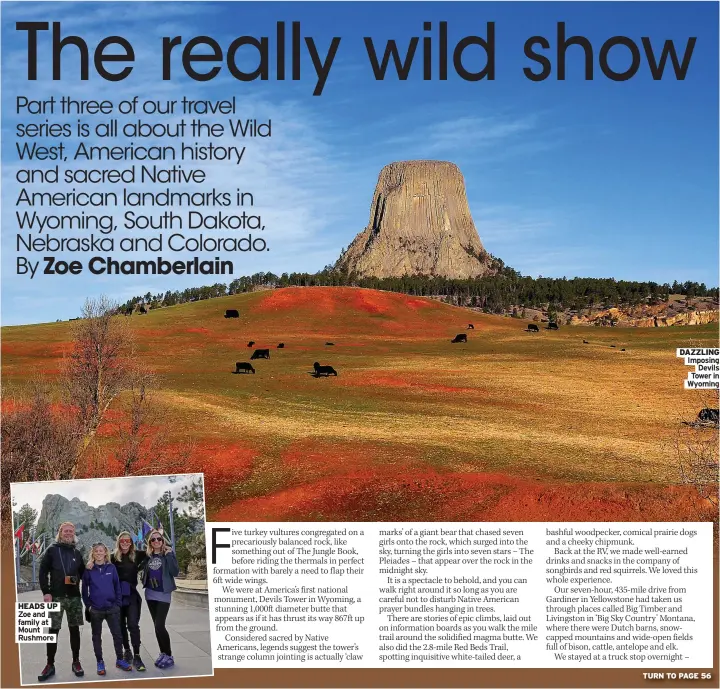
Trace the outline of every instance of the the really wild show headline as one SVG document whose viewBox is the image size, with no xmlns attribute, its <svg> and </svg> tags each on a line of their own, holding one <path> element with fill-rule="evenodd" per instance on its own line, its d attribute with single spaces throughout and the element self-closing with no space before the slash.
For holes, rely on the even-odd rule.
<svg viewBox="0 0 720 689">
<path fill-rule="evenodd" d="M 343 38 L 334 35 L 324 54 L 312 36 L 304 35 L 299 21 L 278 21 L 275 36 L 239 36 L 224 47 L 212 36 L 164 36 L 159 42 L 160 65 L 158 75 L 163 80 L 171 80 L 179 69 L 195 81 L 206 82 L 214 79 L 226 69 L 234 79 L 245 82 L 302 78 L 301 64 L 304 51 L 311 58 L 317 81 L 312 95 L 321 96 Z M 565 80 L 567 52 L 571 46 L 579 46 L 584 54 L 584 79 L 595 79 L 595 52 L 600 72 L 609 80 L 623 82 L 635 77 L 644 62 L 655 81 L 667 77 L 682 80 L 686 78 L 697 37 L 689 37 L 684 45 L 676 45 L 674 40 L 653 41 L 643 36 L 640 43 L 624 35 L 611 36 L 596 48 L 587 37 L 569 32 L 565 22 L 558 22 L 556 36 L 551 40 L 538 34 L 525 40 L 523 54 L 534 64 L 523 69 L 524 76 L 535 83 L 553 77 Z M 370 36 L 363 40 L 374 78 L 380 82 L 387 78 L 407 79 L 415 62 L 421 65 L 423 81 L 448 79 L 449 64 L 460 79 L 472 82 L 495 79 L 495 22 L 487 22 L 484 36 L 468 35 L 449 46 L 447 21 L 431 22 L 422 22 L 422 34 L 409 39 L 408 44 L 401 47 L 395 39 L 389 39 L 382 45 Z M 88 80 L 91 62 L 99 78 L 114 82 L 123 81 L 131 75 L 136 52 L 128 38 L 110 34 L 91 47 L 81 36 L 64 33 L 60 22 L 17 22 L 16 30 L 27 34 L 27 79 L 32 82 L 38 78 L 39 37 L 51 33 L 51 51 L 52 79 L 58 80 L 69 76 L 70 70 L 63 72 L 61 58 L 65 47 L 73 46 L 80 51 L 79 79 Z M 629 64 L 623 69 L 612 68 L 609 58 L 611 52 L 620 53 Z M 243 68 L 239 62 L 239 51 L 246 62 L 249 54 L 254 64 L 252 69 Z M 477 54 L 471 47 L 479 47 L 485 55 L 479 66 Z"/>
</svg>

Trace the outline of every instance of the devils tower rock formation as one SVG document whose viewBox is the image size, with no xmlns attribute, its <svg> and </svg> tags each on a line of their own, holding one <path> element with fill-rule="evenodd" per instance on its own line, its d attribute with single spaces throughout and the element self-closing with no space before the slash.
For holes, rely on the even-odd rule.
<svg viewBox="0 0 720 689">
<path fill-rule="evenodd" d="M 468 207 L 463 176 L 457 166 L 450 162 L 436 161 L 407 161 L 391 163 L 381 170 L 371 206 L 369 224 L 355 239 L 336 264 L 335 268 L 366 277 L 399 277 L 416 274 L 460 279 L 481 276 L 494 272 L 493 261 L 483 248 Z"/>
</svg>

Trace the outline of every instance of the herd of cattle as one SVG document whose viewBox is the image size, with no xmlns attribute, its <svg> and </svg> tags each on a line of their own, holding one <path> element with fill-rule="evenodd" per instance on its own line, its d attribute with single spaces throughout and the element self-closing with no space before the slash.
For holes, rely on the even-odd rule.
<svg viewBox="0 0 720 689">
<path fill-rule="evenodd" d="M 316 377 L 333 375 L 338 376 L 337 372 L 332 366 L 319 364 L 319 362 L 313 363 L 313 371 L 312 375 Z M 234 374 L 238 374 L 242 373 L 249 374 L 255 374 L 256 370 L 250 362 L 236 362 Z M 250 358 L 251 361 L 261 359 L 270 359 L 270 348 L 262 348 L 254 350 Z M 223 318 L 239 318 L 239 311 L 235 309 L 227 309 Z M 277 349 L 284 349 L 286 343 L 282 342 L 277 345 Z M 252 348 L 256 342 L 252 340 L 247 343 L 247 347 Z M 330 342 L 325 342 L 326 346 L 330 346 L 335 343 Z"/>
<path fill-rule="evenodd" d="M 535 333 L 541 331 L 538 325 L 534 323 L 529 323 L 526 332 L 530 332 Z M 549 322 L 547 326 L 547 330 L 559 330 L 559 325 L 554 322 Z M 590 344 L 589 340 L 583 339 L 583 344 Z M 616 348 L 618 345 L 612 344 L 609 348 Z M 620 351 L 624 352 L 627 350 L 624 348 L 620 348 Z"/>
<path fill-rule="evenodd" d="M 338 376 L 337 371 L 331 366 L 324 366 L 315 361 L 313 367 L 315 371 L 311 374 L 316 377 L 333 375 Z M 255 373 L 255 369 L 250 362 L 236 362 L 236 367 L 234 373 Z M 251 360 L 264 359 L 270 359 L 270 350 L 266 348 L 262 349 L 255 349 L 250 358 Z M 467 333 L 458 333 L 451 341 L 451 343 L 468 343 Z M 239 311 L 235 309 L 227 309 L 223 318 L 239 318 Z M 540 330 L 538 325 L 534 323 L 529 323 L 525 332 L 539 332 Z M 548 330 L 559 330 L 559 325 L 554 322 L 550 322 L 546 325 Z M 474 324 L 468 323 L 467 330 L 475 330 Z M 284 349 L 286 345 L 282 342 L 277 345 L 277 349 Z M 247 347 L 251 348 L 255 345 L 255 341 L 248 341 Z M 334 342 L 325 342 L 325 346 L 333 346 Z M 589 341 L 583 339 L 583 344 L 589 344 Z M 617 345 L 610 345 L 612 349 Z M 626 351 L 624 347 L 620 351 Z"/>
<path fill-rule="evenodd" d="M 684 422 L 690 425 L 711 426 L 717 428 L 720 424 L 720 410 L 713 408 L 704 408 L 698 414 L 695 422 Z M 317 378 L 322 377 L 337 376 L 338 374 L 335 368 L 329 365 L 322 365 L 318 362 L 314 362 L 312 375 Z M 255 374 L 256 370 L 250 362 L 236 362 L 234 374 L 247 373 Z M 270 359 L 270 351 L 267 347 L 262 349 L 255 349 L 250 360 Z M 467 333 L 458 333 L 451 341 L 451 343 L 468 343 Z M 239 312 L 233 308 L 225 311 L 225 318 L 239 318 Z M 526 332 L 540 332 L 537 324 L 529 323 Z M 547 325 L 547 330 L 559 330 L 557 323 L 551 322 Z M 252 340 L 247 343 L 247 348 L 252 348 L 256 343 Z M 475 330 L 474 324 L 468 323 L 467 330 Z M 284 349 L 286 345 L 282 342 L 277 345 L 277 349 Z M 332 346 L 334 342 L 326 342 L 325 346 Z M 583 344 L 590 344 L 588 340 L 583 339 Z M 613 343 L 610 348 L 617 348 Z M 625 352 L 625 348 L 619 350 Z"/>
<path fill-rule="evenodd" d="M 451 343 L 467 343 L 467 333 L 458 333 L 451 341 Z M 525 332 L 539 332 L 540 330 L 538 325 L 534 323 L 530 323 Z M 555 322 L 549 322 L 547 326 L 547 330 L 559 330 L 559 325 Z M 476 329 L 473 323 L 469 323 L 467 327 L 468 331 Z M 588 343 L 584 339 L 583 343 Z"/>
<path fill-rule="evenodd" d="M 532 323 L 530 323 L 527 328 L 526 332 L 539 332 L 539 325 Z M 554 322 L 549 322 L 547 326 L 547 330 L 559 330 L 559 325 Z"/>
</svg>

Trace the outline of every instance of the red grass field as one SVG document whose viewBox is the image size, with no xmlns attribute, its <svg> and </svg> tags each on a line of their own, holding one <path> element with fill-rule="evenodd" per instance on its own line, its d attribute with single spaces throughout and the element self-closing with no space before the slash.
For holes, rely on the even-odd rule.
<svg viewBox="0 0 720 689">
<path fill-rule="evenodd" d="M 681 485 L 673 443 L 683 419 L 690 420 L 704 404 L 700 395 L 682 389 L 687 370 L 674 351 L 679 346 L 718 346 L 714 326 L 651 329 L 571 328 L 528 334 L 526 321 L 482 314 L 423 298 L 354 288 L 288 288 L 186 304 L 131 317 L 141 357 L 161 375 L 162 386 L 157 399 L 170 452 L 183 452 L 186 471 L 204 471 L 209 518 L 233 520 L 364 520 L 621 521 L 710 519 L 710 513 L 693 488 Z M 70 341 L 70 323 L 3 328 L 3 381 L 6 395 L 22 397 L 24 384 L 39 370 L 53 378 Z M 112 459 L 114 431 L 122 421 L 122 400 L 118 400 L 100 435 L 106 463 L 86 466 L 86 473 L 122 471 Z M 271 359 L 253 361 L 257 374 L 233 375 L 236 361 L 250 361 L 249 340 L 258 348 L 269 348 Z M 313 361 L 335 366 L 339 377 L 312 377 Z M 455 333 L 468 332 L 468 344 L 449 344 Z M 142 469 L 151 474 L 161 469 L 149 457 Z M 223 319 L 226 308 L 239 309 L 240 319 Z"/>
</svg>

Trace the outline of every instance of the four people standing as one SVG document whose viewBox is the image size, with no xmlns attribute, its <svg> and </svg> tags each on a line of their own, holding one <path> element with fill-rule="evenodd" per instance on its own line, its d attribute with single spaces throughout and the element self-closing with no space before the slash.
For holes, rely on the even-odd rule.
<svg viewBox="0 0 720 689">
<path fill-rule="evenodd" d="M 126 671 L 146 669 L 140 656 L 140 633 L 139 624 L 142 600 L 137 588 L 138 576 L 142 578 L 147 606 L 153 620 L 160 653 L 154 664 L 162 670 L 174 666 L 169 633 L 165 625 L 171 603 L 172 592 L 176 589 L 175 578 L 179 573 L 177 558 L 160 531 L 153 529 L 147 536 L 145 550 L 135 548 L 131 534 L 125 530 L 118 535 L 112 556 L 103 543 L 94 544 L 88 561 L 84 564 L 72 522 L 64 522 L 59 528 L 56 541 L 46 551 L 41 560 L 39 576 L 44 602 L 60 602 L 60 610 L 50 613 L 50 633 L 57 634 L 61 631 L 63 612 L 67 617 L 72 655 L 72 670 L 77 677 L 85 675 L 80 662 L 80 627 L 83 623 L 83 601 L 85 605 L 85 619 L 91 624 L 93 645 L 99 675 L 106 675 L 102 649 L 102 625 L 106 621 L 113 639 L 117 668 Z M 37 680 L 43 682 L 55 675 L 56 642 L 47 644 L 47 663 Z"/>
</svg>

